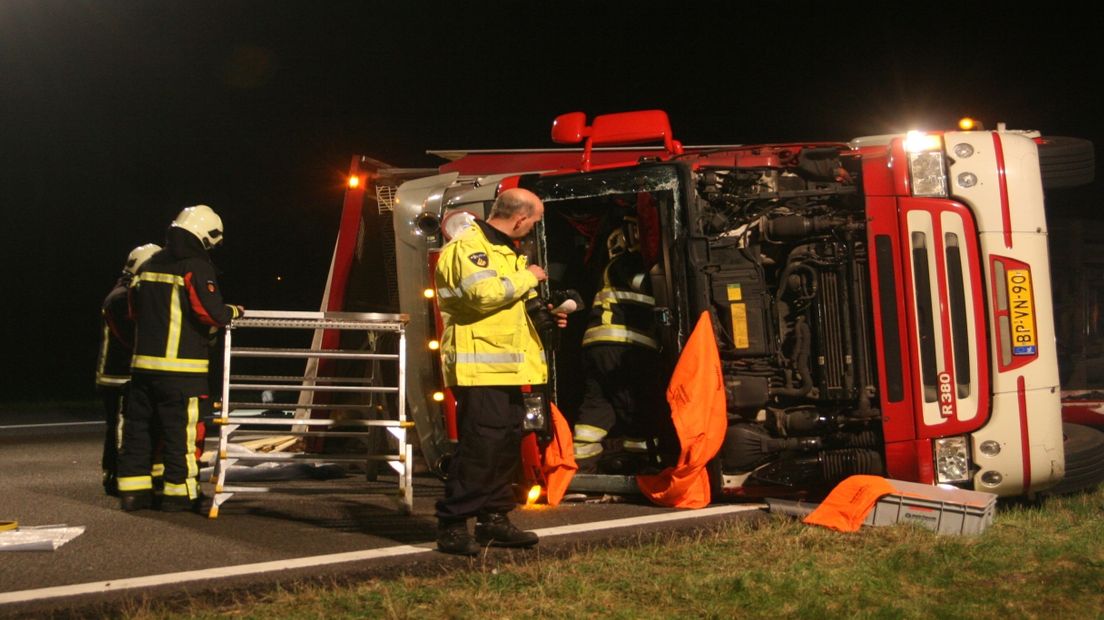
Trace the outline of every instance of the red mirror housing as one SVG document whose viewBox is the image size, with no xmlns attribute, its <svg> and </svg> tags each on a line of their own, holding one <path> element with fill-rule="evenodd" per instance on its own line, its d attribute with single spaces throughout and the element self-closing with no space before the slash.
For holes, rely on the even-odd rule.
<svg viewBox="0 0 1104 620">
<path fill-rule="evenodd" d="M 553 142 L 559 144 L 577 144 L 590 134 L 591 128 L 586 125 L 586 118 L 585 113 L 581 112 L 564 113 L 554 120 L 551 133 Z"/>
</svg>

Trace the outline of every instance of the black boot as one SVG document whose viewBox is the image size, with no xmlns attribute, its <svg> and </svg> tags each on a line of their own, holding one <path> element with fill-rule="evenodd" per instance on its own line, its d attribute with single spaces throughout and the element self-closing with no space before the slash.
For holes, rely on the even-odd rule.
<svg viewBox="0 0 1104 620">
<path fill-rule="evenodd" d="M 467 528 L 467 520 L 451 521 L 439 520 L 437 532 L 437 547 L 440 552 L 451 554 L 469 556 L 477 555 L 480 551 L 480 546 L 472 537 Z"/>
<path fill-rule="evenodd" d="M 142 491 L 138 492 L 119 492 L 121 509 L 128 512 L 147 509 L 152 508 L 153 500 L 152 492 L 147 491 Z"/>
<path fill-rule="evenodd" d="M 505 513 L 488 513 L 478 517 L 475 529 L 475 537 L 479 544 L 487 546 L 504 547 L 529 547 L 539 543 L 539 537 L 535 532 L 521 530 L 511 523 Z"/>
<path fill-rule="evenodd" d="M 102 475 L 102 482 L 105 494 L 109 496 L 118 497 L 119 493 L 118 489 L 117 478 L 112 472 L 104 471 Z"/>
</svg>

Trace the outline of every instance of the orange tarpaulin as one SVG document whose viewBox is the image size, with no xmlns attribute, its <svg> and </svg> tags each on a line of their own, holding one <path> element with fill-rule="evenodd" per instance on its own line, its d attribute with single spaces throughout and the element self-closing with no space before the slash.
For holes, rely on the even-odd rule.
<svg viewBox="0 0 1104 620">
<path fill-rule="evenodd" d="M 681 452 L 677 465 L 651 476 L 637 475 L 637 483 L 642 492 L 653 502 L 660 505 L 684 508 L 699 508 L 707 506 L 711 500 L 708 474 L 704 467 L 717 453 L 722 445 L 727 427 L 726 402 L 722 371 L 712 323 L 708 312 L 703 312 L 678 361 L 667 390 L 667 397 L 676 431 L 681 444 Z"/>
<path fill-rule="evenodd" d="M 859 530 L 868 513 L 874 506 L 879 498 L 898 491 L 888 480 L 879 476 L 865 475 L 853 475 L 840 482 L 821 503 L 819 507 L 803 519 L 805 524 L 819 525 L 839 531 L 848 532 Z"/>
<path fill-rule="evenodd" d="M 572 432 L 570 427 L 556 405 L 552 402 L 551 407 L 553 430 L 553 439 L 545 448 L 542 470 L 546 481 L 546 501 L 548 505 L 555 506 L 560 503 L 578 467 L 574 458 Z"/>
</svg>

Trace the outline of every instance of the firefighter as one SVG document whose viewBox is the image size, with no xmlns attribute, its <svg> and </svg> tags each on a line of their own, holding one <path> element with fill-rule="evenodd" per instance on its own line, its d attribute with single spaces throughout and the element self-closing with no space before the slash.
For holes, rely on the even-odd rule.
<svg viewBox="0 0 1104 620">
<path fill-rule="evenodd" d="M 548 277 L 539 265 L 530 265 L 514 243 L 526 236 L 543 216 L 544 206 L 536 195 L 519 187 L 503 191 L 493 203 L 488 221 L 477 220 L 443 248 L 436 270 L 435 281 L 444 327 L 441 349 L 445 381 L 456 397 L 459 422 L 459 446 L 450 460 L 444 498 L 437 502 L 438 549 L 446 553 L 475 556 L 483 545 L 527 548 L 539 542 L 536 533 L 519 530 L 506 516 L 517 505 L 512 486 L 520 466 L 520 446 L 524 414 L 521 385 L 546 384 L 548 373 L 542 345 L 535 327 L 525 308 L 527 299 L 534 297 L 537 285 Z M 474 540 L 468 529 L 468 519 L 476 517 Z M 566 323 L 566 315 L 560 313 L 553 320 L 562 328 Z"/>
<path fill-rule="evenodd" d="M 121 428 L 120 421 L 125 392 L 130 379 L 130 367 L 133 344 L 133 324 L 129 317 L 127 298 L 128 289 L 134 275 L 147 259 L 162 248 L 155 244 L 145 244 L 135 248 L 129 253 L 120 276 L 104 300 L 101 309 L 101 337 L 96 369 L 95 382 L 104 406 L 105 434 L 101 463 L 102 469 L 102 481 L 105 493 L 112 496 L 118 496 L 117 477 L 117 459 Z"/>
<path fill-rule="evenodd" d="M 596 473 L 600 459 L 611 466 L 613 473 L 629 473 L 643 465 L 655 435 L 655 409 L 662 396 L 658 373 L 659 362 L 655 320 L 655 305 L 645 264 L 639 249 L 638 232 L 635 217 L 625 217 L 620 227 L 614 230 L 606 240 L 609 260 L 603 272 L 601 287 L 594 297 L 588 324 L 582 342 L 586 375 L 583 399 L 574 429 L 574 455 L 581 472 Z M 620 436 L 623 454 L 603 459 L 603 441 Z"/>
<path fill-rule="evenodd" d="M 240 306 L 224 305 L 208 251 L 223 241 L 223 226 L 220 217 L 207 205 L 199 205 L 183 209 L 168 229 L 166 248 L 154 254 L 136 274 L 130 289 L 131 314 L 136 324 L 134 353 L 131 365 L 132 376 L 124 417 L 123 440 L 119 458 L 118 484 L 122 509 L 129 511 L 154 507 L 151 475 L 151 454 L 160 439 L 164 466 L 164 487 L 159 509 L 166 511 L 197 509 L 199 497 L 196 456 L 196 428 L 200 413 L 200 401 L 208 397 L 208 353 L 209 329 L 223 327 L 243 312 Z"/>
</svg>

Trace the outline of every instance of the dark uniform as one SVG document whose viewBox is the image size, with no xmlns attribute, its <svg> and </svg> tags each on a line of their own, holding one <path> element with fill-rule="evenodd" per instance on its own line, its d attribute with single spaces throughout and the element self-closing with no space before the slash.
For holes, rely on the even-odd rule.
<svg viewBox="0 0 1104 620">
<path fill-rule="evenodd" d="M 200 416 L 201 400 L 208 398 L 208 346 L 210 329 L 226 326 L 240 311 L 235 307 L 224 304 L 215 276 L 215 269 L 200 239 L 183 228 L 170 227 L 166 247 L 149 259 L 135 277 L 130 293 L 131 311 L 136 324 L 136 340 L 132 365 L 132 378 L 125 415 L 122 449 L 119 458 L 119 489 L 125 508 L 145 507 L 147 499 L 152 497 L 151 454 L 158 435 L 163 444 L 164 482 L 162 510 L 190 509 L 198 497 L 196 450 L 196 426 Z"/>
<path fill-rule="evenodd" d="M 125 273 L 117 281 L 103 302 L 101 309 L 101 335 L 95 381 L 104 406 L 105 434 L 101 462 L 103 474 L 103 484 L 106 494 L 117 495 L 117 483 L 116 476 L 118 447 L 121 436 L 120 423 L 127 383 L 130 381 L 130 368 L 133 343 L 133 324 L 129 317 L 127 297 L 131 276 Z"/>
<path fill-rule="evenodd" d="M 662 397 L 662 385 L 658 379 L 658 344 L 655 334 L 654 299 L 651 294 L 643 260 L 638 252 L 630 251 L 613 256 L 604 271 L 602 287 L 595 296 L 587 329 L 582 342 L 586 372 L 584 396 L 574 430 L 575 456 L 582 472 L 597 470 L 597 461 L 603 450 L 602 443 L 608 436 L 624 436 L 624 447 L 628 452 L 647 452 L 646 440 L 654 438 L 657 404 Z"/>
</svg>

